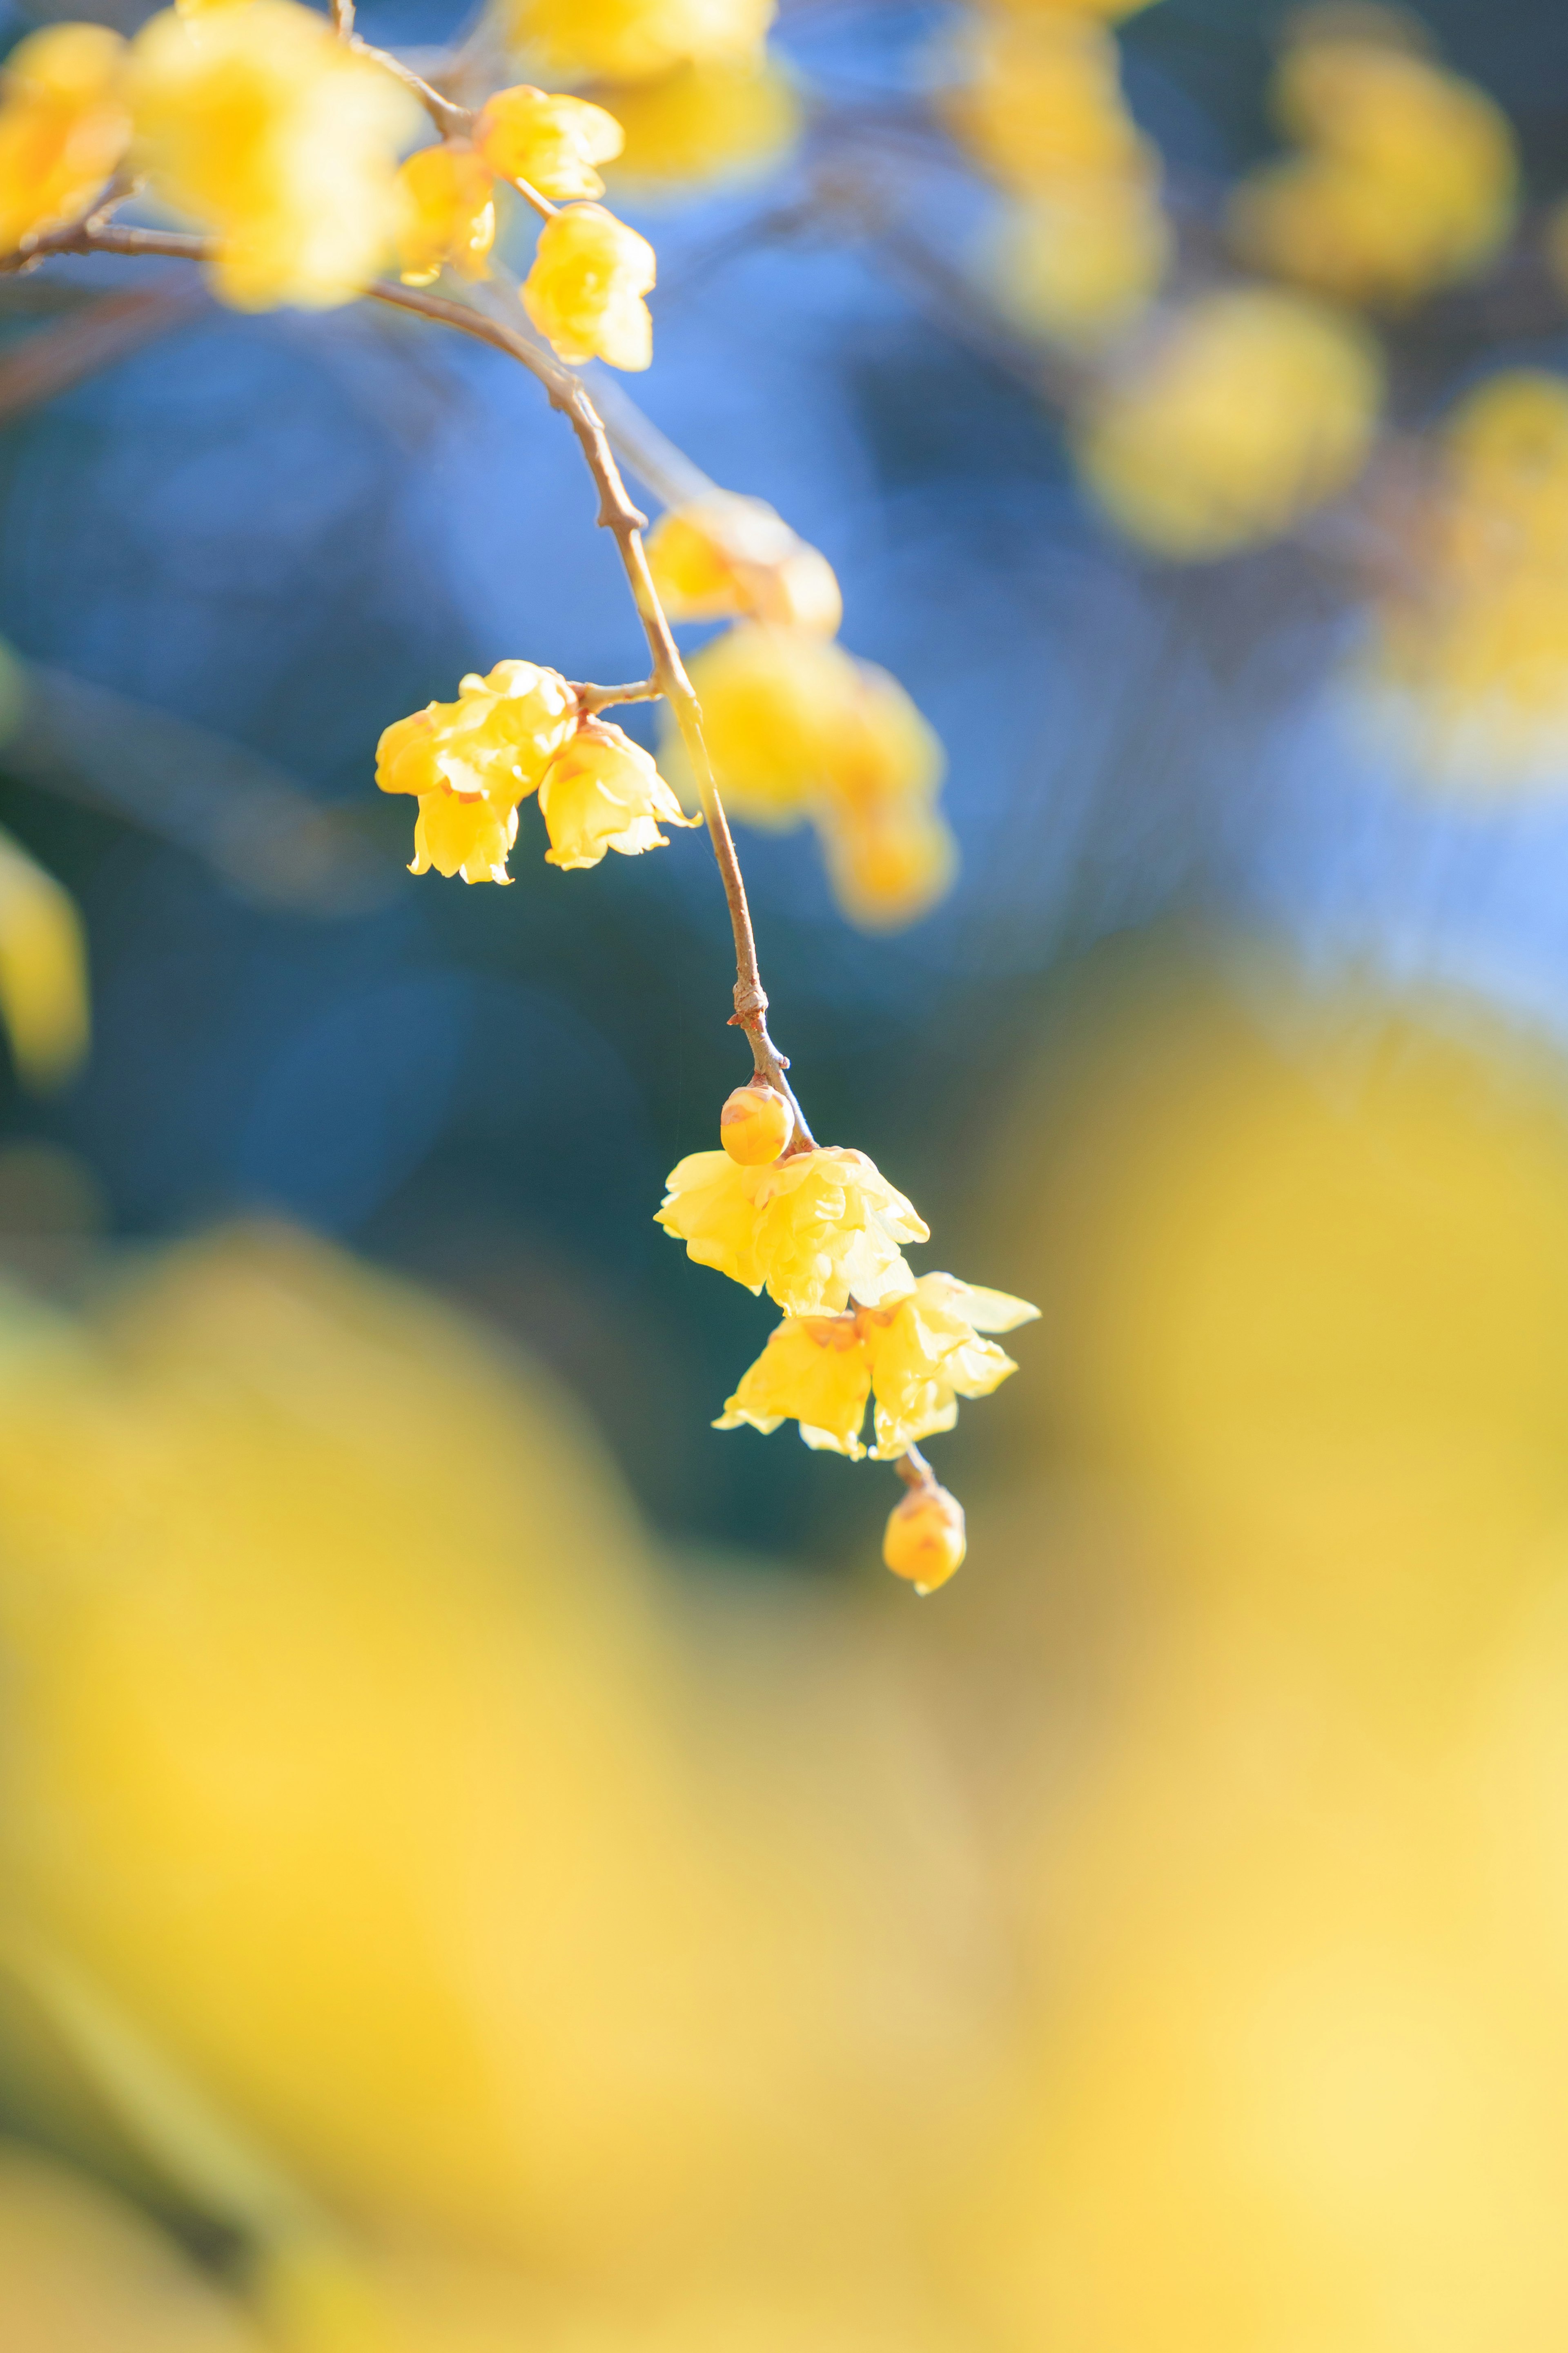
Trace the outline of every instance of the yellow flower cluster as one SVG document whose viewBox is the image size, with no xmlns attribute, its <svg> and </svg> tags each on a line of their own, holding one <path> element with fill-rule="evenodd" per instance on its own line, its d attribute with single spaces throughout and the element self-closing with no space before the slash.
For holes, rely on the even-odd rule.
<svg viewBox="0 0 1568 2353">
<path fill-rule="evenodd" d="M 1363 673 L 1376 712 L 1419 766 L 1434 776 L 1458 785 L 1546 782 L 1560 787 L 1568 765 L 1568 382 L 1541 372 L 1508 371 L 1491 377 L 1456 408 L 1435 451 L 1432 475 L 1405 523 L 1403 559 L 1378 607 Z"/>
<path fill-rule="evenodd" d="M 524 59 L 566 80 L 591 83 L 626 134 L 617 178 L 647 197 L 674 188 L 742 180 L 767 174 L 791 151 L 798 136 L 802 113 L 793 80 L 767 54 L 763 43 L 774 12 L 773 0 L 509 0 L 503 13 L 507 37 Z"/>
<path fill-rule="evenodd" d="M 0 84 L 0 250 L 11 252 L 37 233 L 70 221 L 84 212 L 119 164 L 131 140 L 131 118 L 123 88 L 126 47 L 119 35 L 99 25 L 65 24 L 31 34 L 10 52 Z"/>
<path fill-rule="evenodd" d="M 934 805 L 944 765 L 941 743 L 896 679 L 811 630 L 746 621 L 701 649 L 689 667 L 702 707 L 704 736 L 727 804 L 747 822 L 785 829 L 808 818 L 818 828 L 835 894 L 850 919 L 872 930 L 915 921 L 943 895 L 956 870 L 956 846 Z M 666 760 L 674 774 L 679 759 L 671 730 Z"/>
<path fill-rule="evenodd" d="M 468 882 L 509 882 L 506 861 L 516 838 L 521 800 L 537 790 L 551 841 L 546 861 L 567 869 L 597 865 L 608 849 L 631 855 L 668 842 L 658 825 L 689 823 L 650 758 L 616 726 L 583 718 L 575 692 L 556 671 L 510 659 L 482 677 L 472 673 L 461 681 L 457 702 L 430 705 L 386 728 L 378 744 L 377 784 L 385 792 L 418 797 L 413 871 L 460 875 Z"/>
<path fill-rule="evenodd" d="M 1089 486 L 1111 519 L 1134 540 L 1164 555 L 1188 560 L 1216 557 L 1268 542 L 1349 487 L 1366 461 L 1376 425 L 1382 391 L 1381 366 L 1371 343 L 1352 321 L 1304 298 L 1255 287 L 1203 295 L 1174 314 L 1152 347 L 1096 387 L 1075 425 L 1074 453 Z"/>
<path fill-rule="evenodd" d="M 760 1081 L 729 1097 L 721 1117 L 721 1150 L 691 1154 L 672 1169 L 657 1219 L 694 1260 L 759 1293 L 765 1287 L 785 1316 L 742 1378 L 714 1427 L 726 1430 L 748 1425 L 768 1435 L 792 1419 L 806 1445 L 862 1460 L 868 1451 L 861 1436 L 868 1405 L 874 1398 L 875 1460 L 897 1461 L 925 1438 L 954 1427 L 960 1399 L 986 1396 L 1017 1367 L 984 1333 L 1014 1330 L 1038 1312 L 1026 1302 L 964 1283 L 948 1273 L 912 1274 L 900 1245 L 929 1240 L 929 1230 L 911 1205 L 857 1149 L 791 1144 L 794 1107 Z M 953 1499 L 929 1481 L 893 1514 L 885 1552 L 889 1566 L 924 1590 L 935 1589 L 963 1558 L 963 1514 Z"/>
<path fill-rule="evenodd" d="M 1116 43 L 1099 18 L 1126 13 L 1122 8 L 984 6 L 972 12 L 945 54 L 939 109 L 954 137 L 1010 197 L 982 255 L 983 272 L 1000 308 L 1021 332 L 1075 348 L 1100 346 L 1135 321 L 1158 289 L 1169 259 L 1171 239 L 1159 201 L 1159 158 L 1131 121 L 1121 92 Z"/>
<path fill-rule="evenodd" d="M 326 19 L 292 0 L 248 0 L 187 19 L 166 10 L 147 22 L 132 46 L 127 90 L 134 121 L 133 161 L 156 198 L 210 234 L 216 243 L 211 276 L 222 299 L 238 308 L 332 307 L 362 291 L 395 245 L 405 203 L 398 184 L 397 154 L 421 119 L 416 103 L 386 72 L 338 41 Z"/>
<path fill-rule="evenodd" d="M 1474 274 L 1500 249 L 1512 226 L 1517 207 L 1518 167 L 1512 132 L 1502 111 L 1479 88 L 1395 42 L 1329 16 L 1307 19 L 1280 68 L 1273 93 L 1278 119 L 1302 151 L 1252 175 L 1232 199 L 1232 225 L 1239 248 L 1249 259 L 1315 290 L 1352 301 L 1399 306 Z"/>
</svg>

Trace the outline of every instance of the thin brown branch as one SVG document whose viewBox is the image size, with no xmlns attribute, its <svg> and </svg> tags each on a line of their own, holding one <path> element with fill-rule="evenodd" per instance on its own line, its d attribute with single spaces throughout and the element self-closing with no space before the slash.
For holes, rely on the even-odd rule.
<svg viewBox="0 0 1568 2353">
<path fill-rule="evenodd" d="M 902 1455 L 896 1459 L 894 1467 L 900 1479 L 914 1492 L 929 1492 L 939 1486 L 934 1472 L 917 1446 L 910 1443 Z"/>
<path fill-rule="evenodd" d="M 661 699 L 662 690 L 657 678 L 651 677 L 647 680 L 621 685 L 604 686 L 588 683 L 578 684 L 574 689 L 578 703 L 584 714 L 590 714 L 611 706 Z"/>
<path fill-rule="evenodd" d="M 450 100 L 393 53 L 366 43 L 357 36 L 350 36 L 350 45 L 356 53 L 378 64 L 420 100 L 444 140 L 470 140 L 478 119 L 474 111 Z M 560 208 L 525 179 L 514 176 L 507 181 L 542 219 L 552 218 Z M 351 23 L 353 15 L 353 0 L 348 0 Z"/>
<path fill-rule="evenodd" d="M 737 969 L 731 1025 L 742 1029 L 751 1045 L 755 1068 L 792 1105 L 796 1124 L 788 1152 L 812 1148 L 815 1141 L 785 1075 L 789 1065 L 767 1033 L 767 1008 L 743 879 L 702 733 L 700 707 L 652 579 L 641 537 L 647 519 L 630 500 L 600 418 L 581 378 L 513 330 L 464 303 L 388 281 L 377 281 L 365 290 L 374 299 L 468 333 L 518 360 L 541 382 L 550 401 L 572 427 L 599 494 L 598 522 L 614 535 L 652 658 L 654 681 L 675 712 L 691 766 L 729 907 Z M 205 259 L 213 250 L 209 239 L 184 233 L 96 225 L 89 218 L 41 237 L 29 251 L 0 258 L 0 272 L 27 267 L 47 254 L 108 252 Z"/>
</svg>

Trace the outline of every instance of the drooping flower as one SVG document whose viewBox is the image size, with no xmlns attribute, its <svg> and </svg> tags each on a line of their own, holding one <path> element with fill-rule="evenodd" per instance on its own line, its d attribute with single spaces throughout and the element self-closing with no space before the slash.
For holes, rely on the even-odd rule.
<svg viewBox="0 0 1568 2353">
<path fill-rule="evenodd" d="M 451 142 L 423 148 L 406 160 L 397 177 L 405 206 L 398 231 L 397 256 L 405 284 L 429 285 L 448 264 L 465 278 L 484 278 L 496 229 L 491 175 L 481 158 L 462 142 Z"/>
<path fill-rule="evenodd" d="M 383 791 L 423 795 L 443 788 L 468 795 L 481 794 L 498 807 L 511 807 L 539 785 L 549 765 L 576 724 L 577 706 L 573 691 L 559 672 L 521 660 L 503 660 L 486 675 L 469 674 L 461 679 L 458 702 L 431 704 L 384 730 L 377 749 L 377 784 Z"/>
<path fill-rule="evenodd" d="M 625 137 L 614 182 L 648 203 L 698 188 L 736 185 L 763 177 L 778 168 L 798 140 L 802 118 L 801 104 L 791 79 L 763 54 L 682 62 L 660 77 L 605 92 Z"/>
<path fill-rule="evenodd" d="M 763 1354 L 747 1371 L 714 1427 L 726 1430 L 746 1425 L 770 1435 L 786 1418 L 798 1420 L 802 1439 L 810 1447 L 838 1451 L 857 1461 L 867 1451 L 859 1437 L 870 1388 L 870 1361 L 853 1316 L 805 1316 L 789 1318 L 771 1335 Z"/>
<path fill-rule="evenodd" d="M 595 356 L 628 372 L 647 368 L 652 358 L 652 320 L 643 297 L 656 283 L 656 256 L 647 240 L 596 204 L 577 204 L 561 210 L 542 228 L 531 267 L 520 292 L 530 320 L 563 359 L 574 365 Z"/>
<path fill-rule="evenodd" d="M 910 1295 L 881 1312 L 863 1315 L 875 1392 L 876 1457 L 893 1460 L 928 1436 L 951 1429 L 957 1420 L 958 1399 L 987 1396 L 1017 1367 L 984 1333 L 1009 1331 L 1037 1317 L 1038 1311 L 1026 1301 L 968 1284 L 943 1271 L 921 1275 Z"/>
<path fill-rule="evenodd" d="M 984 249 L 983 272 L 1000 311 L 1022 333 L 1074 351 L 1094 352 L 1127 331 L 1149 307 L 1164 274 L 1174 243 L 1152 174 L 1128 172 L 1070 176 L 1005 208 Z"/>
<path fill-rule="evenodd" d="M 839 906 L 860 929 L 874 932 L 903 928 L 931 911 L 950 890 L 958 864 L 957 843 L 944 819 L 927 805 L 893 800 L 868 810 L 825 811 L 818 818 L 831 885 Z"/>
<path fill-rule="evenodd" d="M 777 1160 L 789 1141 L 795 1126 L 795 1113 L 790 1103 L 774 1089 L 758 1080 L 731 1091 L 721 1111 L 720 1126 L 722 1147 L 731 1159 L 744 1166 L 763 1166 Z"/>
<path fill-rule="evenodd" d="M 493 93 L 479 112 L 474 133 L 478 152 L 491 172 L 509 182 L 523 180 L 543 195 L 557 200 L 595 197 L 603 193 L 604 182 L 595 167 L 621 153 L 623 131 L 616 118 L 600 106 L 567 94 L 551 94 L 525 83 Z"/>
<path fill-rule="evenodd" d="M 247 6 L 209 10 L 188 22 L 169 9 L 149 19 L 132 45 L 128 89 L 134 121 L 133 159 L 157 197 L 211 234 L 216 246 L 209 271 L 220 298 L 237 308 L 258 311 L 286 303 L 314 309 L 340 305 L 363 290 L 395 248 L 404 207 L 397 179 L 397 155 L 420 120 L 416 103 L 392 77 L 337 39 L 325 18 L 291 0 L 250 0 Z"/>
<path fill-rule="evenodd" d="M 962 1565 L 966 1553 L 966 1532 L 963 1508 L 948 1490 L 933 1482 L 907 1493 L 889 1515 L 884 1536 L 883 1554 L 884 1563 L 896 1575 L 913 1585 L 918 1594 L 929 1594 L 946 1583 Z"/>
<path fill-rule="evenodd" d="M 929 1231 L 909 1201 L 884 1179 L 866 1155 L 850 1148 L 817 1147 L 761 1166 L 740 1166 L 722 1150 L 689 1155 L 672 1170 L 657 1219 L 686 1245 L 694 1261 L 713 1267 L 756 1293 L 763 1289 L 792 1316 L 843 1312 L 850 1299 L 874 1305 L 911 1292 L 915 1282 L 899 1245 L 929 1239 Z"/>
<path fill-rule="evenodd" d="M 518 831 L 517 809 L 497 807 L 481 794 L 461 795 L 444 790 L 420 796 L 415 838 L 416 855 L 409 870 L 416 875 L 434 869 L 449 879 L 460 873 L 466 883 L 510 883 L 506 860 Z"/>
<path fill-rule="evenodd" d="M 524 53 L 563 78 L 635 81 L 667 71 L 684 60 L 745 56 L 759 48 L 774 13 L 774 0 L 507 0 L 506 20 L 512 43 Z"/>
<path fill-rule="evenodd" d="M 592 719 L 569 736 L 545 773 L 539 788 L 540 807 L 548 827 L 552 845 L 545 860 L 567 870 L 597 866 L 608 849 L 632 856 L 668 842 L 658 828 L 661 822 L 684 827 L 702 821 L 686 817 L 649 754 L 613 723 Z"/>
<path fill-rule="evenodd" d="M 10 51 L 0 83 L 0 250 L 10 252 L 37 232 L 69 222 L 84 212 L 120 163 L 131 137 L 131 117 L 122 89 L 126 45 L 119 35 L 100 25 L 62 24 L 30 34 Z"/>
<path fill-rule="evenodd" d="M 665 512 L 647 537 L 647 550 L 650 569 L 668 615 L 679 620 L 743 616 L 831 639 L 842 619 L 842 599 L 833 567 L 763 501 L 719 491 Z"/>
</svg>

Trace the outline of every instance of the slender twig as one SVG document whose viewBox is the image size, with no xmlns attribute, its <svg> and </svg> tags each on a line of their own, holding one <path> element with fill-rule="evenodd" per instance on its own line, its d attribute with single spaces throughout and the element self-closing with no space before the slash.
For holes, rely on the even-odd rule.
<svg viewBox="0 0 1568 2353">
<path fill-rule="evenodd" d="M 341 37 L 346 40 L 353 37 L 355 18 L 355 0 L 330 0 L 330 16 L 333 28 Z"/>
<path fill-rule="evenodd" d="M 395 55 L 367 43 L 356 36 L 350 37 L 350 46 L 359 55 L 378 64 L 420 100 L 445 141 L 471 139 L 477 120 L 474 111 L 448 99 Z M 542 219 L 552 219 L 560 208 L 523 177 L 508 177 L 508 182 Z"/>
<path fill-rule="evenodd" d="M 662 690 L 657 678 L 651 677 L 647 680 L 621 685 L 606 686 L 584 683 L 574 688 L 580 709 L 587 715 L 610 706 L 661 699 Z"/>
<path fill-rule="evenodd" d="M 901 1480 L 914 1492 L 929 1492 L 939 1486 L 934 1472 L 917 1446 L 910 1443 L 902 1455 L 896 1459 L 894 1467 Z"/>
<path fill-rule="evenodd" d="M 788 1151 L 812 1149 L 815 1141 L 785 1076 L 789 1064 L 771 1039 L 752 924 L 738 858 L 701 731 L 700 704 L 677 648 L 650 573 L 642 539 L 647 519 L 630 500 L 600 417 L 581 378 L 514 330 L 465 304 L 417 289 L 378 280 L 365 290 L 381 301 L 464 332 L 518 360 L 540 381 L 552 407 L 566 417 L 599 493 L 598 522 L 614 536 L 652 657 L 653 678 L 675 715 L 689 761 L 724 890 L 733 934 L 737 975 L 731 1021 L 749 1038 L 755 1070 L 790 1102 L 796 1124 Z M 41 237 L 28 253 L 0 257 L 0 273 L 26 267 L 47 254 L 110 252 L 124 255 L 157 254 L 197 260 L 211 257 L 212 241 L 188 233 L 128 227 L 86 220 Z"/>
</svg>

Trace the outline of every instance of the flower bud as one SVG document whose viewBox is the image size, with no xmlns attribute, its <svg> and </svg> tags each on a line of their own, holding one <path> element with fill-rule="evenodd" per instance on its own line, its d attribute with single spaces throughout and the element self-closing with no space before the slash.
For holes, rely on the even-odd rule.
<svg viewBox="0 0 1568 2353">
<path fill-rule="evenodd" d="M 747 1084 L 733 1091 L 725 1101 L 720 1118 L 721 1143 L 731 1159 L 744 1166 L 758 1166 L 774 1162 L 781 1155 L 794 1129 L 794 1111 L 784 1097 L 770 1085 Z"/>
<path fill-rule="evenodd" d="M 960 1567 L 967 1550 L 963 1508 L 951 1493 L 934 1482 L 909 1492 L 889 1516 L 882 1554 L 887 1567 L 924 1596 L 945 1583 Z"/>
</svg>

